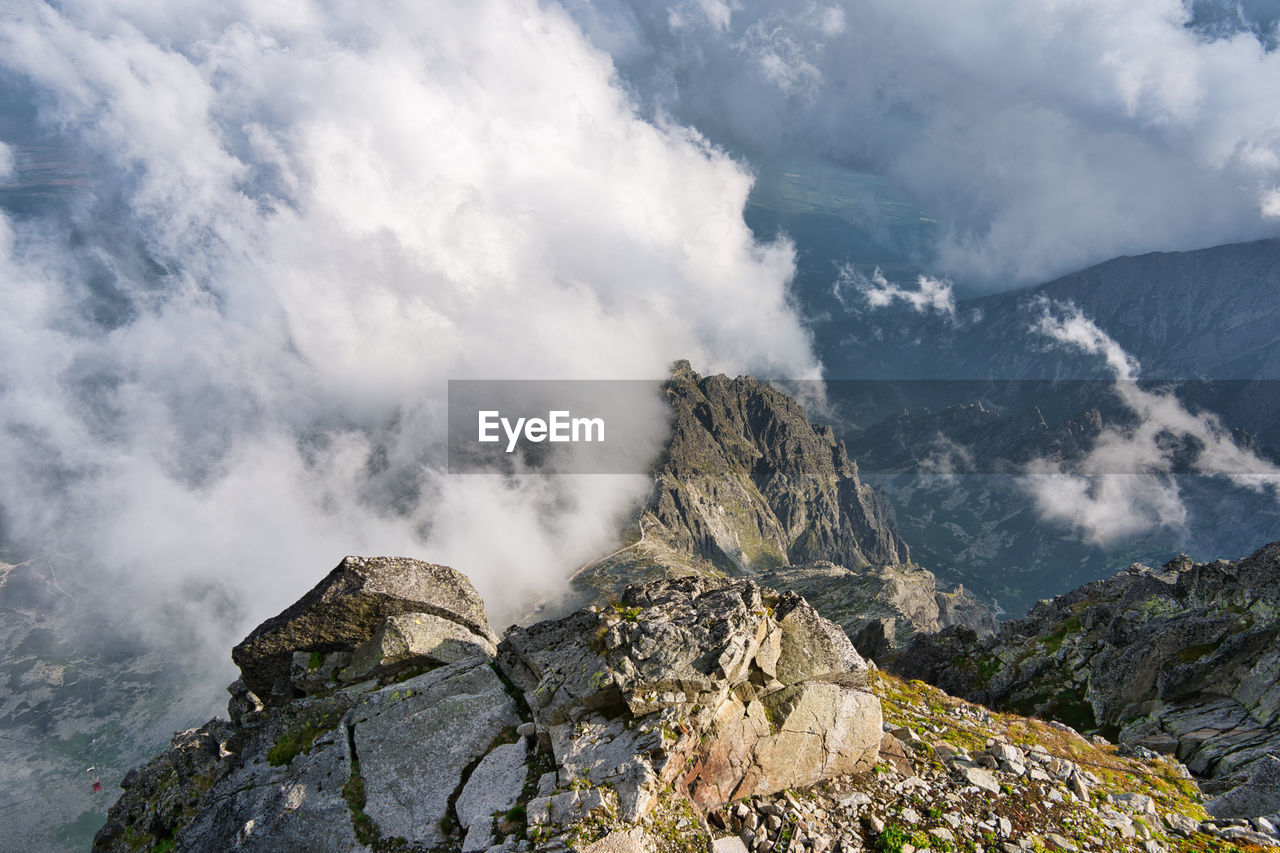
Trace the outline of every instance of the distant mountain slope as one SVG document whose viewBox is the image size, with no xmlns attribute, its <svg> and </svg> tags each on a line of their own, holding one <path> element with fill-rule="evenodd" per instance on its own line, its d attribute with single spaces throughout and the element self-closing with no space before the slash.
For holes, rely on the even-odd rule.
<svg viewBox="0 0 1280 853">
<path fill-rule="evenodd" d="M 1027 337 L 1027 326 L 1039 315 L 1034 302 L 1041 297 L 1074 303 L 1142 364 L 1142 377 L 1181 379 L 1193 378 L 1234 379 L 1280 378 L 1280 238 L 1183 252 L 1164 252 L 1117 258 L 1036 287 L 959 302 L 957 312 L 961 317 L 975 310 L 984 314 L 985 343 L 999 345 L 987 352 L 986 375 L 996 375 L 1010 365 L 1008 347 Z M 1014 363 L 1040 371 L 1043 378 L 1059 375 L 1055 370 L 1063 364 L 1060 353 L 1038 353 L 1040 357 Z"/>
<path fill-rule="evenodd" d="M 1140 361 L 1144 378 L 1280 379 L 1280 238 L 1181 252 L 1160 252 L 1114 259 L 1037 286 L 958 301 L 955 320 L 935 313 L 923 314 L 901 307 L 872 310 L 856 292 L 833 291 L 834 265 L 830 277 L 814 276 L 796 286 L 829 377 L 841 379 L 917 378 L 924 379 L 973 379 L 1106 378 L 1099 361 L 1054 347 L 1032 331 L 1043 298 L 1073 303 Z M 913 288 L 912 280 L 897 282 Z"/>
</svg>

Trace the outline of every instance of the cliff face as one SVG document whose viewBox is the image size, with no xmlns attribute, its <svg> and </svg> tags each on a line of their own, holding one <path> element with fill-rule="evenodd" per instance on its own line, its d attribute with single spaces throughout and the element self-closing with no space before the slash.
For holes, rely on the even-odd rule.
<svg viewBox="0 0 1280 853">
<path fill-rule="evenodd" d="M 857 465 L 828 427 L 811 425 L 798 402 L 769 385 L 750 377 L 698 376 L 686 362 L 678 362 L 665 389 L 674 419 L 671 438 L 655 469 L 653 495 L 637 521 L 630 545 L 581 569 L 573 582 L 586 596 L 602 600 L 640 579 L 687 576 L 744 576 L 813 598 L 823 614 L 839 623 L 866 653 L 877 654 L 919 631 L 934 631 L 951 624 L 965 625 L 984 635 L 994 630 L 994 621 L 986 607 L 959 589 L 947 593 L 938 589 L 934 575 L 911 562 L 909 549 L 898 532 L 892 508 L 881 492 L 860 481 Z"/>
<path fill-rule="evenodd" d="M 679 362 L 665 390 L 675 416 L 672 437 L 656 474 L 656 494 L 650 510 L 653 523 L 646 530 L 678 551 L 699 557 L 726 571 L 736 573 L 824 559 L 854 569 L 873 564 L 909 563 L 909 550 L 897 532 L 891 507 L 881 495 L 859 481 L 857 467 L 828 427 L 810 425 L 796 400 L 753 378 L 698 377 L 685 362 Z"/>
<path fill-rule="evenodd" d="M 1280 657 L 1280 543 L 1273 543 L 1236 562 L 1195 563 L 1183 556 L 1156 570 L 1136 564 L 1111 578 L 1086 585 L 1035 607 L 1026 618 L 1005 624 L 997 637 L 982 641 L 961 629 L 918 639 L 889 665 L 905 676 L 924 678 L 958 694 L 998 707 L 1055 717 L 1084 729 L 1101 728 L 1127 744 L 1175 755 L 1206 781 L 1205 792 L 1219 795 L 1207 805 L 1211 812 L 1225 817 L 1280 812 L 1280 773 Z"/>
</svg>

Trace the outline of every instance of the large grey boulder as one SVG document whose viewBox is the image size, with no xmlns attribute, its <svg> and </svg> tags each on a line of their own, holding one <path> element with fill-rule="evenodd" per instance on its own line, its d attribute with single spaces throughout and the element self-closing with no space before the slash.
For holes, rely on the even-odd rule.
<svg viewBox="0 0 1280 853">
<path fill-rule="evenodd" d="M 240 668 L 245 686 L 267 705 L 285 704 L 296 696 L 289 677 L 294 653 L 302 651 L 322 654 L 340 650 L 349 651 L 371 639 L 389 617 L 410 613 L 428 614 L 457 625 L 475 637 L 477 645 L 496 643 L 481 598 L 464 575 L 448 567 L 406 558 L 348 556 L 308 593 L 276 617 L 266 620 L 232 650 L 232 658 Z"/>
<path fill-rule="evenodd" d="M 392 673 L 410 663 L 433 665 L 453 663 L 477 655 L 492 657 L 496 652 L 496 647 L 490 638 L 479 635 L 458 623 L 432 614 L 415 612 L 395 615 L 388 618 L 370 640 L 357 647 L 352 654 L 350 665 L 340 672 L 341 679 L 348 682 L 358 682 Z"/>
<path fill-rule="evenodd" d="M 475 657 L 379 690 L 353 710 L 346 720 L 367 799 L 364 810 L 385 837 L 401 837 L 430 848 L 448 842 L 441 823 L 449 814 L 450 799 L 460 794 L 471 770 L 505 730 L 513 729 L 520 721 L 518 709 L 487 660 Z"/>
<path fill-rule="evenodd" d="M 283 850 L 331 851 L 335 853 L 370 849 L 398 836 L 417 849 L 437 849 L 453 843 L 445 827 L 453 804 L 495 744 L 520 722 L 518 709 L 486 657 L 478 656 L 366 693 L 341 692 L 325 697 L 300 699 L 272 711 L 250 728 L 218 721 L 175 737 L 173 749 L 131 774 L 125 796 L 112 808 L 109 823 L 97 837 L 94 850 L 132 850 L 143 840 L 171 837 L 179 850 L 214 853 L 230 850 L 272 853 Z M 471 797 L 472 812 L 493 800 Z"/>
<path fill-rule="evenodd" d="M 1207 802 L 1205 808 L 1213 816 L 1219 818 L 1247 818 L 1280 813 L 1280 760 L 1273 755 L 1267 755 L 1254 764 L 1254 771 L 1246 782 Z"/>
</svg>

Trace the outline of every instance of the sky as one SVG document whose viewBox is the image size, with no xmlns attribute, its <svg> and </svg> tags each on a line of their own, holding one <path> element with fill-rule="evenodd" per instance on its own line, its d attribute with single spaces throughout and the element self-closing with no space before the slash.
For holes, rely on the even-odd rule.
<svg viewBox="0 0 1280 853">
<path fill-rule="evenodd" d="M 1274 51 L 1280 3 L 1062 0 L 1031 4 L 992 0 L 871 0 L 857 3 L 805 0 L 781 4 L 764 0 L 568 0 L 590 38 L 610 52 L 625 81 L 648 113 L 687 122 L 754 165 L 764 184 L 789 163 L 810 159 L 886 178 L 940 224 L 929 262 L 933 272 L 987 291 L 1038 282 L 1123 254 L 1194 248 L 1277 235 L 1280 227 L 1280 55 Z"/>
<path fill-rule="evenodd" d="M 619 520 L 646 495 L 642 477 L 452 478 L 443 472 L 444 388 L 449 378 L 660 378 L 677 357 L 701 370 L 816 379 L 823 370 L 788 292 L 797 265 L 790 240 L 757 241 L 742 216 L 751 198 L 769 193 L 783 170 L 809 162 L 877 177 L 937 220 L 919 292 L 873 280 L 868 291 L 921 308 L 952 306 L 952 279 L 993 290 L 1042 280 L 1122 253 L 1189 248 L 1276 235 L 1280 217 L 1280 74 L 1273 3 L 1187 7 L 1174 0 L 1062 0 L 1032 5 L 986 0 L 763 3 L 750 0 L 632 0 L 227 3 L 198 8 L 159 0 L 12 0 L 0 16 L 0 188 L 23 185 L 49 145 L 67 178 L 58 194 L 0 218 L 0 534 L 13 553 L 53 553 L 108 601 L 151 601 L 220 653 L 259 620 L 278 611 L 347 553 L 403 553 L 453 565 L 473 578 L 503 625 L 532 597 L 556 595 L 570 568 L 611 547 Z M 238 602 L 233 618 L 205 614 L 212 588 Z"/>
<path fill-rule="evenodd" d="M 156 601 L 186 630 L 204 631 L 219 657 L 255 623 L 287 605 L 348 553 L 408 554 L 456 566 L 482 589 L 501 628 L 532 598 L 558 592 L 569 569 L 613 546 L 619 519 L 647 494 L 643 477 L 450 477 L 444 473 L 444 398 L 448 378 L 663 378 L 675 357 L 691 358 L 701 369 L 816 377 L 820 369 L 785 291 L 794 263 L 788 242 L 757 243 L 741 216 L 753 180 L 750 171 L 686 125 L 646 120 L 616 78 L 609 56 L 587 40 L 564 9 L 516 0 L 379 4 L 221 4 L 199 10 L 160 2 L 47 4 L 20 0 L 0 12 L 0 58 L 15 133 L 0 161 L 11 173 L 35 140 L 50 139 L 73 152 L 89 186 L 46 210 L 0 218 L 0 516 L 13 553 L 53 552 L 107 599 Z M 231 625 L 207 616 L 211 586 L 243 604 Z"/>
</svg>

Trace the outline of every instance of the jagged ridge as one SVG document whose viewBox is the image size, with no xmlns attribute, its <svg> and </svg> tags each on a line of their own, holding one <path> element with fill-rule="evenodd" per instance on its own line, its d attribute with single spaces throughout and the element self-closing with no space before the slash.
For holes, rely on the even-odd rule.
<svg viewBox="0 0 1280 853">
<path fill-rule="evenodd" d="M 1206 781 L 1206 791 L 1222 795 L 1209 803 L 1210 811 L 1225 817 L 1280 813 L 1279 763 L 1274 757 L 1280 750 L 1280 543 L 1273 543 L 1236 562 L 1196 563 L 1183 556 L 1156 570 L 1136 563 L 1111 578 L 1089 584 L 1036 606 L 1025 618 L 1007 623 L 996 637 L 984 641 L 961 628 L 918 639 L 889 665 L 905 676 L 923 678 L 955 694 L 1000 707 L 1062 719 L 1084 729 L 1099 729 L 1122 742 L 1176 755 Z"/>
</svg>

